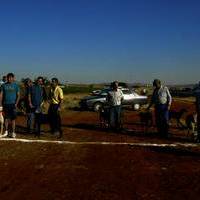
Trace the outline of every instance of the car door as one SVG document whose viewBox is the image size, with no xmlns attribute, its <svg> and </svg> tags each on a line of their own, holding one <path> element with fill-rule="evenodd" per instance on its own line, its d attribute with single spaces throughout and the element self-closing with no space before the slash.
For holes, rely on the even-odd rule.
<svg viewBox="0 0 200 200">
<path fill-rule="evenodd" d="M 124 90 L 122 90 L 124 99 L 123 100 L 122 104 L 124 105 L 128 105 L 132 104 L 134 98 L 134 94 L 128 89 Z"/>
</svg>

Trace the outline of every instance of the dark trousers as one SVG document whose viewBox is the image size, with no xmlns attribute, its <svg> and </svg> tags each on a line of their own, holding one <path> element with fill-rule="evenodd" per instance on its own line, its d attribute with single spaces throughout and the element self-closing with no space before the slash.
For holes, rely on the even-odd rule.
<svg viewBox="0 0 200 200">
<path fill-rule="evenodd" d="M 169 125 L 169 112 L 167 104 L 159 104 L 155 106 L 155 116 L 156 124 L 158 132 L 161 136 L 166 136 L 168 135 Z"/>
<path fill-rule="evenodd" d="M 59 132 L 61 138 L 62 136 L 61 121 L 61 117 L 59 111 L 58 112 L 59 105 L 57 104 L 51 104 L 49 108 L 48 114 L 49 116 L 49 120 L 51 131 L 52 133 Z"/>
<path fill-rule="evenodd" d="M 198 92 L 196 95 L 196 106 L 197 120 L 197 141 L 200 142 L 200 95 Z"/>
<path fill-rule="evenodd" d="M 116 129 L 120 128 L 121 124 L 121 106 L 111 106 L 110 109 L 110 124 L 111 128 L 118 128 Z"/>
<path fill-rule="evenodd" d="M 197 111 L 197 138 L 200 142 L 200 111 Z"/>
</svg>

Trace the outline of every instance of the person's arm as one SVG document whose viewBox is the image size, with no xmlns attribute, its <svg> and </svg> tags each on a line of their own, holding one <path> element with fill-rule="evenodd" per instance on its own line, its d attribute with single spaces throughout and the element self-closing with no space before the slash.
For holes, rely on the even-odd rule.
<svg viewBox="0 0 200 200">
<path fill-rule="evenodd" d="M 121 90 L 121 103 L 124 99 L 123 92 Z"/>
<path fill-rule="evenodd" d="M 151 108 L 154 103 L 155 94 L 155 90 L 154 90 L 149 104 L 147 108 L 148 111 L 150 108 Z"/>
<path fill-rule="evenodd" d="M 15 105 L 16 109 L 17 108 L 20 98 L 20 92 L 18 90 L 17 95 L 17 97 Z"/>
<path fill-rule="evenodd" d="M 172 101 L 172 97 L 170 93 L 168 88 L 166 88 L 167 95 L 168 101 L 168 110 L 170 110 L 171 105 Z"/>
<path fill-rule="evenodd" d="M 28 90 L 28 101 L 30 108 L 33 108 L 32 100 L 31 91 L 31 87 L 29 87 Z"/>
<path fill-rule="evenodd" d="M 59 108 L 61 111 L 61 105 L 62 107 L 64 97 L 63 92 L 63 91 L 60 87 L 59 94 Z"/>
<path fill-rule="evenodd" d="M 17 109 L 18 105 L 20 98 L 20 90 L 18 84 L 16 87 L 16 99 L 15 106 Z"/>
<path fill-rule="evenodd" d="M 0 90 L 0 106 L 2 106 L 3 96 L 3 90 L 1 85 Z"/>
</svg>

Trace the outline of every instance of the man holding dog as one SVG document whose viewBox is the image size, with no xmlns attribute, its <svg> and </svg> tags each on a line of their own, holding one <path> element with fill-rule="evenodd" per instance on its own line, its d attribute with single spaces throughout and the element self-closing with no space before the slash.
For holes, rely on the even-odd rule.
<svg viewBox="0 0 200 200">
<path fill-rule="evenodd" d="M 15 128 L 15 120 L 17 115 L 16 110 L 19 100 L 20 96 L 19 87 L 15 82 L 15 77 L 13 73 L 8 73 L 7 76 L 7 82 L 2 85 L 0 91 L 0 106 L 3 106 L 3 110 L 5 114 L 5 132 L 3 135 L 3 137 L 7 137 L 8 136 L 14 138 L 16 137 Z M 8 133 L 8 130 L 9 122 L 11 122 L 12 128 L 12 129 L 11 133 Z"/>
<path fill-rule="evenodd" d="M 123 95 L 122 91 L 118 88 L 118 83 L 119 82 L 115 81 L 111 84 L 111 91 L 108 92 L 107 98 L 108 104 L 110 108 L 110 124 L 111 128 L 119 130 L 119 129 L 121 125 L 121 103 L 123 99 Z"/>
<path fill-rule="evenodd" d="M 156 106 L 155 107 L 155 112 L 156 124 L 158 132 L 161 136 L 166 137 L 168 136 L 169 122 L 169 111 L 171 106 L 172 100 L 171 94 L 170 93 L 167 87 L 162 85 L 160 80 L 156 79 L 153 82 L 153 86 L 155 87 L 151 100 L 151 101 L 147 109 L 149 110 L 152 105 Z"/>
</svg>

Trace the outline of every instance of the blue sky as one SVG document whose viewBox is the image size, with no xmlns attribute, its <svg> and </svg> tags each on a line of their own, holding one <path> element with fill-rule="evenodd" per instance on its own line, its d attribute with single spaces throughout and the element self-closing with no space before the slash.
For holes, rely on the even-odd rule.
<svg viewBox="0 0 200 200">
<path fill-rule="evenodd" d="M 0 0 L 0 75 L 10 72 L 14 72 L 18 79 L 25 77 L 34 77 L 40 75 L 44 75 L 50 77 L 57 76 L 60 80 L 79 83 L 106 82 L 117 80 L 131 82 L 150 82 L 155 78 L 159 78 L 166 83 L 194 83 L 200 80 L 200 0 L 39 0 Z"/>
</svg>

